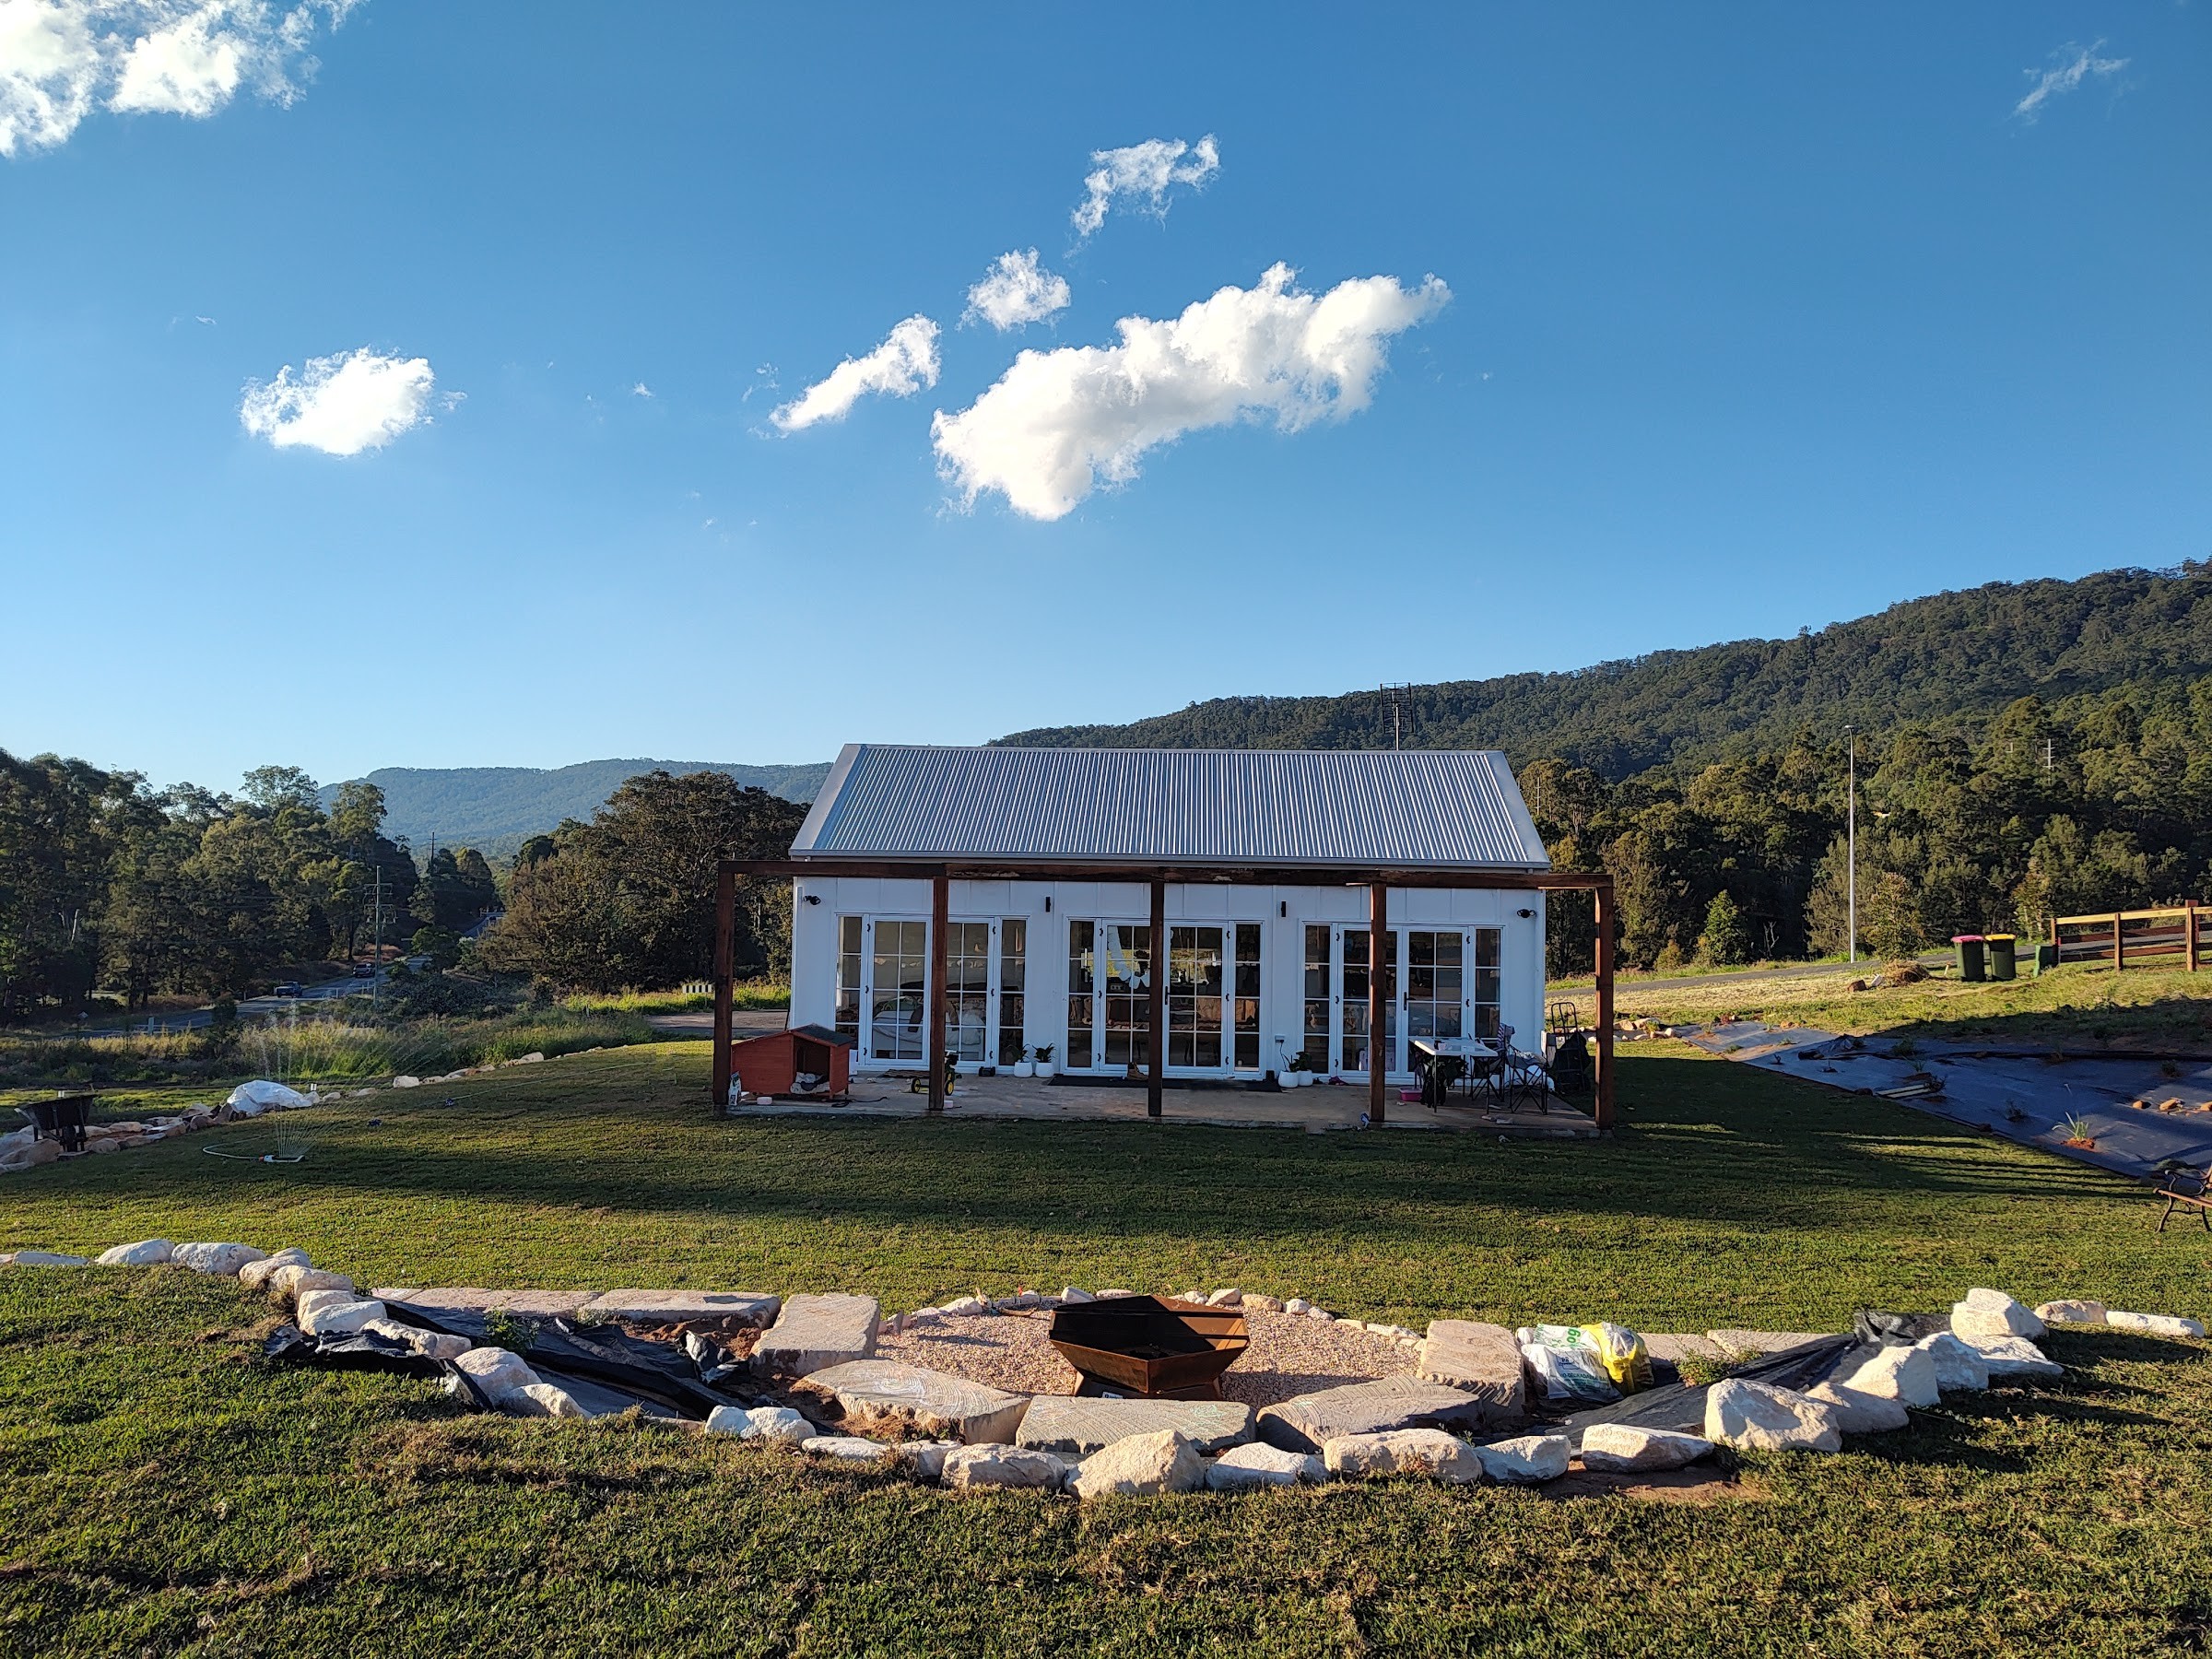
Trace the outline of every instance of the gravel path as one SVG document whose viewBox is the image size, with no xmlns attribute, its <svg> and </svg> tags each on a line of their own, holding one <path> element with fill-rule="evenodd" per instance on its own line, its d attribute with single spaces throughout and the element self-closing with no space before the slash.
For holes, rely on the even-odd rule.
<svg viewBox="0 0 2212 1659">
<path fill-rule="evenodd" d="M 1326 1387 L 1413 1372 L 1416 1353 L 1347 1323 L 1320 1321 L 1300 1315 L 1253 1312 L 1246 1314 L 1252 1346 L 1222 1377 L 1225 1396 L 1257 1407 Z M 1073 1394 L 1081 1379 L 1049 1344 L 1050 1310 L 996 1315 L 952 1316 L 897 1335 L 887 1331 L 878 1340 L 879 1356 L 947 1372 L 1013 1393 Z"/>
</svg>

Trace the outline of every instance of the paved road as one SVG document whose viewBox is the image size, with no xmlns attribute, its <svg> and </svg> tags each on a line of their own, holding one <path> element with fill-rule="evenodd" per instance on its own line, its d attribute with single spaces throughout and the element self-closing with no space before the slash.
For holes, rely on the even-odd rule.
<svg viewBox="0 0 2212 1659">
<path fill-rule="evenodd" d="M 1616 994 L 1635 991 L 1689 989 L 1732 983 L 1806 978 L 1834 974 L 1859 976 L 1878 972 L 1882 964 L 1877 959 L 1863 957 L 1857 963 L 1825 963 L 1737 970 L 1663 979 L 1616 977 Z M 1547 994 L 1569 995 L 1594 993 L 1594 983 L 1586 982 L 1574 984 L 1550 986 Z M 1931 953 L 1917 959 L 1929 969 L 1949 963 L 1949 953 Z"/>
<path fill-rule="evenodd" d="M 194 1009 L 168 1011 L 118 1022 L 88 1023 L 81 1031 L 50 1034 L 68 1038 L 147 1033 L 172 1034 L 205 1028 L 212 1021 L 212 1007 L 205 1006 Z M 238 1003 L 241 1018 L 274 1016 L 302 1004 L 324 1003 L 370 992 L 370 981 L 347 976 L 304 986 L 299 998 L 270 996 L 249 998 Z"/>
</svg>

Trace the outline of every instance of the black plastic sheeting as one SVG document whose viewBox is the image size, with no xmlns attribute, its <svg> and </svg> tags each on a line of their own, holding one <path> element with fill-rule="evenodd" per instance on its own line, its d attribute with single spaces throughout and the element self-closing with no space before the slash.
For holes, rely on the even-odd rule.
<svg viewBox="0 0 2212 1659">
<path fill-rule="evenodd" d="M 1708 1385 L 1694 1386 L 1678 1382 L 1630 1394 L 1620 1401 L 1571 1415 L 1557 1426 L 1579 1446 L 1583 1430 L 1595 1423 L 1618 1423 L 1642 1429 L 1702 1435 Z M 1853 1335 L 1837 1335 L 1763 1357 L 1731 1371 L 1732 1377 L 1799 1391 L 1811 1388 L 1870 1350 Z"/>
<path fill-rule="evenodd" d="M 583 1326 L 558 1318 L 532 1325 L 535 1333 L 522 1357 L 541 1380 L 563 1389 L 592 1416 L 611 1415 L 635 1407 L 653 1418 L 701 1421 L 720 1406 L 768 1404 L 769 1394 L 727 1379 L 710 1385 L 680 1347 L 631 1335 L 618 1326 Z M 312 1337 L 287 1324 L 268 1339 L 264 1356 L 276 1362 L 376 1370 L 421 1378 L 459 1377 L 462 1394 L 482 1410 L 495 1408 L 474 1378 L 449 1361 L 425 1357 L 402 1340 L 363 1332 Z M 477 1312 L 424 1308 L 392 1300 L 385 1304 L 392 1322 L 461 1337 L 479 1346 L 490 1343 L 487 1317 Z"/>
</svg>

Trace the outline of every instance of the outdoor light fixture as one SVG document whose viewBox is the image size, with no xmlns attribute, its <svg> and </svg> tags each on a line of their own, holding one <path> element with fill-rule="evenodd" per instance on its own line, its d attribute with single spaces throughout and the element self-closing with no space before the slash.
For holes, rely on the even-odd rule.
<svg viewBox="0 0 2212 1659">
<path fill-rule="evenodd" d="M 820 896 L 814 894 L 805 895 L 805 902 L 809 905 L 818 905 L 820 901 Z"/>
<path fill-rule="evenodd" d="M 1524 908 L 1516 912 L 1517 916 L 1522 919 L 1533 919 L 1535 912 L 1533 909 Z"/>
</svg>

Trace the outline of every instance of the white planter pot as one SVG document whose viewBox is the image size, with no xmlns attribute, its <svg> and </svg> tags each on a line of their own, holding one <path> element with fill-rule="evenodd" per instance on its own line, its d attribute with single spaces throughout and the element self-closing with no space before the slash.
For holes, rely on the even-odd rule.
<svg viewBox="0 0 2212 1659">
<path fill-rule="evenodd" d="M 1026 1061 L 1013 1064 L 1010 1069 L 1013 1077 L 1026 1078 L 1035 1076 L 1035 1068 L 1032 1063 Z"/>
<path fill-rule="evenodd" d="M 1035 1076 L 1040 1078 L 1051 1078 L 1055 1074 L 1055 1066 L 1052 1062 L 1035 1062 L 1034 1070 Z"/>
</svg>

